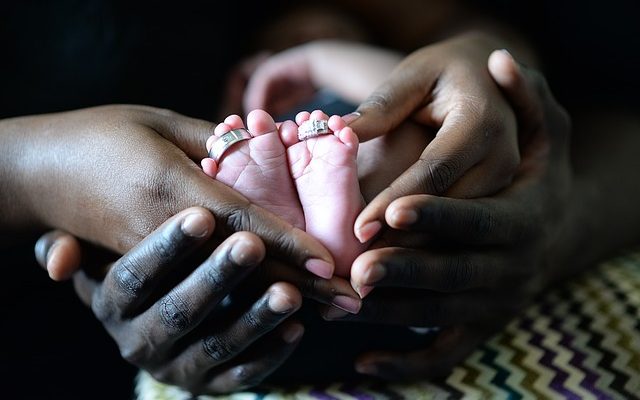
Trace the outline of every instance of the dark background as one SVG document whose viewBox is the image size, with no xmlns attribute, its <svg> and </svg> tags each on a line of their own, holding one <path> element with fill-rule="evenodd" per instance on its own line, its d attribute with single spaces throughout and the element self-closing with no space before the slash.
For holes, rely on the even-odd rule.
<svg viewBox="0 0 640 400">
<path fill-rule="evenodd" d="M 228 68 L 252 48 L 252 35 L 270 15 L 277 15 L 286 5 L 282 1 L 277 8 L 260 1 L 249 6 L 243 2 L 211 2 L 184 0 L 168 6 L 158 2 L 114 2 L 90 1 L 26 1 L 0 4 L 0 117 L 52 112 L 109 103 L 136 103 L 168 108 L 191 116 L 213 119 Z M 127 399 L 131 397 L 132 379 L 136 370 L 120 359 L 117 348 L 101 326 L 75 296 L 70 283 L 52 283 L 34 261 L 32 247 L 35 238 L 25 245 L 2 250 L 0 300 L 4 307 L 0 329 L 0 393 L 3 398 Z M 640 34 L 637 12 L 633 2 L 559 1 L 519 2 L 516 8 L 509 1 L 473 2 L 513 24 L 529 37 L 543 56 L 544 71 L 556 96 L 571 110 L 585 105 L 625 107 L 638 112 Z"/>
</svg>

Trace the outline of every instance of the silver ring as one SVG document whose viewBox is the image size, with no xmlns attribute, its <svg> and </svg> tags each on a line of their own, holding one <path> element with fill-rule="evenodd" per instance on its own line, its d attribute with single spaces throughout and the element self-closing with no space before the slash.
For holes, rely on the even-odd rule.
<svg viewBox="0 0 640 400">
<path fill-rule="evenodd" d="M 409 327 L 410 330 L 417 334 L 423 335 L 437 332 L 441 330 L 441 328 L 437 326 L 432 326 L 434 327 Z"/>
<path fill-rule="evenodd" d="M 308 120 L 302 123 L 298 128 L 298 139 L 301 141 L 316 137 L 327 134 L 332 134 L 332 131 L 329 129 L 327 120 L 317 120 Z"/>
<path fill-rule="evenodd" d="M 221 135 L 213 144 L 209 152 L 209 156 L 217 162 L 219 163 L 224 153 L 232 146 L 236 143 L 252 138 L 252 136 L 247 130 L 243 128 L 234 129 Z"/>
</svg>

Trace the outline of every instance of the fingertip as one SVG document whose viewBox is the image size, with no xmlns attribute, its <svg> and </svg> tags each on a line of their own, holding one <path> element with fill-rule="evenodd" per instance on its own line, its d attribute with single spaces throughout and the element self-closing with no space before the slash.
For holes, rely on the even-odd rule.
<svg viewBox="0 0 640 400">
<path fill-rule="evenodd" d="M 303 325 L 298 322 L 291 322 L 283 328 L 282 337 L 283 341 L 288 344 L 292 344 L 298 342 L 303 335 L 305 330 Z"/>
<path fill-rule="evenodd" d="M 413 207 L 409 207 L 403 204 L 391 203 L 385 212 L 385 222 L 391 227 L 395 229 L 407 229 L 417 222 L 419 218 L 418 210 Z"/>
<path fill-rule="evenodd" d="M 229 251 L 229 256 L 234 263 L 240 266 L 252 267 L 256 266 L 262 262 L 266 255 L 266 248 L 263 241 L 255 234 L 248 232 L 236 232 L 228 239 L 231 243 L 231 248 Z"/>
<path fill-rule="evenodd" d="M 382 228 L 382 223 L 377 220 L 366 221 L 356 222 L 354 229 L 354 234 L 358 240 L 362 243 L 366 243 L 379 233 Z"/>
<path fill-rule="evenodd" d="M 284 282 L 277 282 L 270 286 L 268 290 L 268 305 L 271 311 L 279 314 L 290 313 L 299 309 L 302 304 L 302 296 L 299 290 L 298 290 L 291 284 Z"/>
<path fill-rule="evenodd" d="M 519 79 L 519 68 L 513 56 L 505 49 L 496 50 L 491 53 L 488 60 L 488 69 L 494 80 L 502 87 L 511 87 L 515 86 Z"/>
<path fill-rule="evenodd" d="M 183 216 L 184 215 L 180 225 L 180 228 L 185 235 L 191 237 L 198 239 L 202 239 L 212 234 L 215 229 L 215 220 L 211 212 L 201 207 L 192 207 L 182 212 Z"/>
<path fill-rule="evenodd" d="M 47 255 L 46 266 L 47 271 L 51 279 L 57 281 L 64 281 L 69 279 L 79 269 L 81 260 L 81 250 L 79 244 L 76 239 L 69 235 L 65 235 L 56 239 L 55 243 L 50 248 Z"/>
<path fill-rule="evenodd" d="M 335 267 L 333 264 L 321 259 L 314 258 L 307 260 L 305 264 L 305 268 L 310 272 L 322 278 L 326 279 L 330 279 L 333 275 Z"/>
</svg>

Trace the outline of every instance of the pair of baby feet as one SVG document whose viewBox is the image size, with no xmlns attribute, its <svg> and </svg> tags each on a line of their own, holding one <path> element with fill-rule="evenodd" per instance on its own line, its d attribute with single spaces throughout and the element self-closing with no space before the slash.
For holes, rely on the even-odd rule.
<svg viewBox="0 0 640 400">
<path fill-rule="evenodd" d="M 231 115 L 215 128 L 214 134 L 207 141 L 207 151 L 225 133 L 235 129 L 244 128 L 252 135 L 251 139 L 241 141 L 226 151 L 219 164 L 211 158 L 205 158 L 202 162 L 203 171 L 210 176 L 240 192 L 252 202 L 270 211 L 319 240 L 334 256 L 337 275 L 348 278 L 352 262 L 364 249 L 364 245 L 358 241 L 353 231 L 355 219 L 364 206 L 364 201 L 359 188 L 357 169 L 358 138 L 341 117 L 335 115 L 330 118 L 320 110 L 299 113 L 293 121 L 286 121 L 277 126 L 273 118 L 263 110 L 254 110 L 247 115 L 247 127 L 238 115 Z M 308 120 L 328 120 L 328 126 L 334 133 L 303 140 L 298 139 L 298 126 Z"/>
</svg>

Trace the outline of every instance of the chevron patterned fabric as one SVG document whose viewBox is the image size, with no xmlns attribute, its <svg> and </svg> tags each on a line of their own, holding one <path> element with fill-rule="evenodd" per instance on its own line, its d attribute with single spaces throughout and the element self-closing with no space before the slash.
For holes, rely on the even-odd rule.
<svg viewBox="0 0 640 400">
<path fill-rule="evenodd" d="M 578 278 L 544 295 L 520 317 L 507 326 L 505 330 L 481 346 L 453 371 L 445 381 L 436 383 L 388 384 L 377 382 L 365 382 L 357 384 L 338 383 L 290 388 L 272 388 L 264 392 L 246 392 L 217 397 L 201 396 L 199 400 L 254 400 L 308 399 L 331 400 L 362 399 L 430 399 L 465 398 L 478 399 L 640 399 L 640 252 L 634 252 L 608 261 Z M 137 400 L 186 400 L 194 398 L 179 389 L 159 383 L 145 373 L 139 373 L 136 385 Z"/>
</svg>

